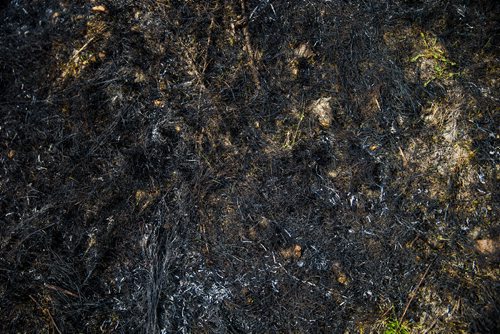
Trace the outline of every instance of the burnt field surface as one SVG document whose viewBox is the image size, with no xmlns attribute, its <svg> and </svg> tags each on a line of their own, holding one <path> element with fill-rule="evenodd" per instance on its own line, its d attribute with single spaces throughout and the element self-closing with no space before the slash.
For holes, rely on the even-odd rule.
<svg viewBox="0 0 500 334">
<path fill-rule="evenodd" d="M 406 1 L 162 0 L 11 0 L 0 4 L 0 333 L 499 333 L 499 241 L 498 206 L 499 34 L 500 3 L 496 1 Z"/>
</svg>

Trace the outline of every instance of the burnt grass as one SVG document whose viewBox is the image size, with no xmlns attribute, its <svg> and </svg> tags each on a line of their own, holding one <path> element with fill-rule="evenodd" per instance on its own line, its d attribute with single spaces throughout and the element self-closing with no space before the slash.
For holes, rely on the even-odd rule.
<svg viewBox="0 0 500 334">
<path fill-rule="evenodd" d="M 272 1 L 20 0 L 1 2 L 0 17 L 0 329 L 1 333 L 381 333 L 399 322 L 398 333 L 499 333 L 498 139 L 499 83 L 498 42 L 500 6 L 497 1 L 340 1 Z"/>
</svg>

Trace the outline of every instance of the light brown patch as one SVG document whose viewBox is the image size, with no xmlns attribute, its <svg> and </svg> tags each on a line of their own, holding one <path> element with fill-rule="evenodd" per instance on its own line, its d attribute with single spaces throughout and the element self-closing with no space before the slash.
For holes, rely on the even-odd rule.
<svg viewBox="0 0 500 334">
<path fill-rule="evenodd" d="M 103 5 L 98 5 L 91 8 L 92 12 L 99 13 L 107 13 L 107 8 Z"/>
<path fill-rule="evenodd" d="M 159 108 L 163 108 L 165 106 L 165 102 L 164 101 L 160 99 L 157 99 L 153 101 L 154 106 Z"/>
<path fill-rule="evenodd" d="M 157 198 L 161 191 L 157 190 L 148 191 L 146 190 L 137 190 L 135 194 L 136 204 L 138 206 L 140 206 L 141 210 L 143 210 L 153 203 L 153 201 Z"/>
<path fill-rule="evenodd" d="M 301 44 L 296 48 L 294 49 L 294 53 L 297 57 L 302 58 L 310 58 L 314 57 L 315 54 L 314 53 L 311 49 L 309 45 L 310 44 L 304 43 L 302 44 Z"/>
<path fill-rule="evenodd" d="M 300 258 L 302 254 L 302 248 L 299 244 L 295 245 L 293 249 L 293 253 L 295 258 Z"/>
<path fill-rule="evenodd" d="M 320 98 L 312 103 L 310 107 L 311 111 L 317 118 L 319 123 L 323 128 L 327 128 L 331 126 L 332 120 L 332 109 L 330 103 L 331 97 L 327 97 L 323 98 Z"/>
<path fill-rule="evenodd" d="M 488 255 L 496 254 L 498 251 L 498 240 L 488 239 L 482 239 L 480 240 L 476 240 L 476 250 L 483 254 Z"/>
<path fill-rule="evenodd" d="M 342 269 L 341 263 L 338 261 L 337 261 L 332 264 L 332 271 L 338 283 L 345 285 L 348 283 L 348 279 L 347 276 Z"/>
<path fill-rule="evenodd" d="M 302 253 L 302 248 L 300 245 L 296 244 L 296 245 L 283 249 L 280 252 L 281 256 L 286 259 L 294 258 L 297 259 L 301 257 Z"/>
</svg>

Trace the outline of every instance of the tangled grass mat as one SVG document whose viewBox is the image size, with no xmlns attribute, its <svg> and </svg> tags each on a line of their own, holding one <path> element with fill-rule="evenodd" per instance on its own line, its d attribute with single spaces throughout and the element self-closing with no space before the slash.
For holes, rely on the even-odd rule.
<svg viewBox="0 0 500 334">
<path fill-rule="evenodd" d="M 229 0 L 196 1 L 192 0 L 14 0 L 1 3 L 0 14 L 0 327 L 2 333 L 442 333 L 498 333 L 499 305 L 498 145 L 499 85 L 499 3 L 495 1 Z"/>
</svg>

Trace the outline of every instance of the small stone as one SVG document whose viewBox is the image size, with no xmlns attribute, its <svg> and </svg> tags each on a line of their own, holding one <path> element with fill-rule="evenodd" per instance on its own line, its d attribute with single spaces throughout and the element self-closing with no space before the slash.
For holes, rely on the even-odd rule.
<svg viewBox="0 0 500 334">
<path fill-rule="evenodd" d="M 99 5 L 92 7 L 91 11 L 98 13 L 105 13 L 107 12 L 107 8 L 103 5 Z"/>
</svg>

